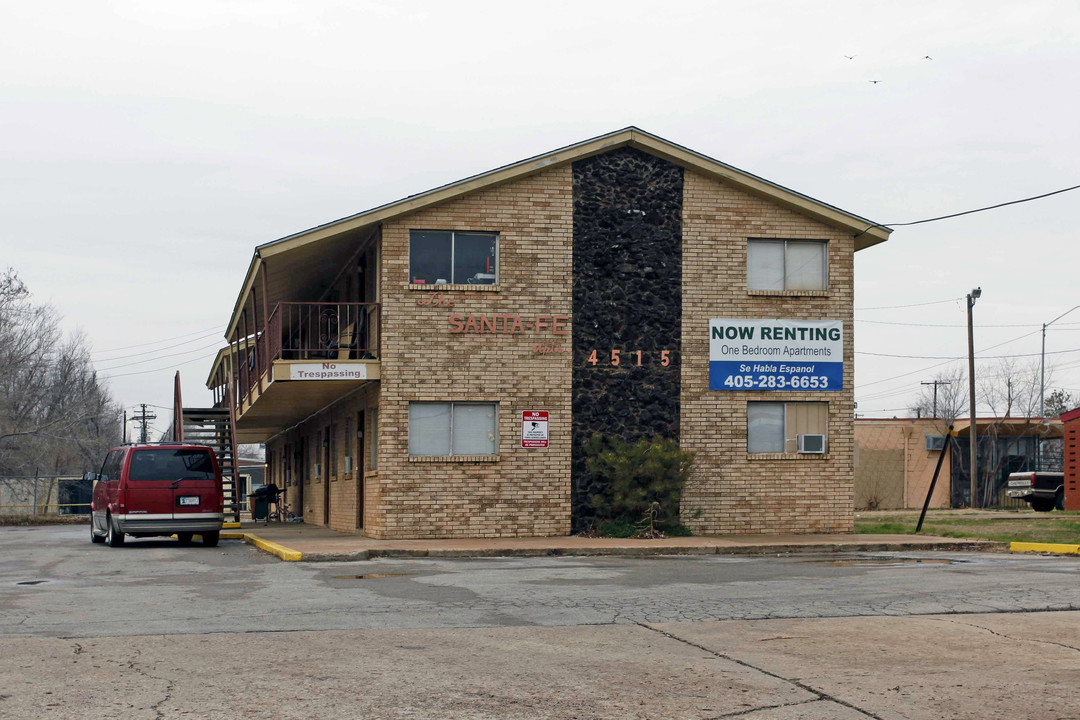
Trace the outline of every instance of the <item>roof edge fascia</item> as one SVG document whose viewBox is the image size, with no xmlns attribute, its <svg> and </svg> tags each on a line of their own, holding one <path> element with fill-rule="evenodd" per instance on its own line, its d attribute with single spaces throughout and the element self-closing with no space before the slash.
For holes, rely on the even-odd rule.
<svg viewBox="0 0 1080 720">
<path fill-rule="evenodd" d="M 625 128 L 474 175 L 349 216 L 268 242 L 257 246 L 234 307 L 225 335 L 230 338 L 239 320 L 240 311 L 253 287 L 261 265 L 269 258 L 339 234 L 374 224 L 433 205 L 455 199 L 474 191 L 531 175 L 556 166 L 629 145 L 715 178 L 758 196 L 771 199 L 789 208 L 830 225 L 855 232 L 857 251 L 887 240 L 891 229 L 654 135 L 634 126 Z"/>
</svg>

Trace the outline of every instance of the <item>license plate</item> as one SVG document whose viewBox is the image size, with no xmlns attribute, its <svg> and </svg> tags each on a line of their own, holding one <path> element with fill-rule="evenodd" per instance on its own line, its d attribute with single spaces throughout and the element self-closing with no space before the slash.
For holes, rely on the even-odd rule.
<svg viewBox="0 0 1080 720">
<path fill-rule="evenodd" d="M 199 496 L 181 496 L 179 499 L 180 506 L 198 506 L 200 502 Z"/>
<path fill-rule="evenodd" d="M 1028 479 L 1024 479 L 1020 480 L 1011 480 L 1007 483 L 1009 487 L 1026 487 L 1030 486 L 1031 481 Z"/>
</svg>

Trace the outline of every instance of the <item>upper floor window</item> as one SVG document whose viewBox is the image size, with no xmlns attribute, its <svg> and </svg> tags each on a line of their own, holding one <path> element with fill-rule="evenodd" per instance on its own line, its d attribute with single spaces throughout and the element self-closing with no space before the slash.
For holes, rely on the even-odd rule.
<svg viewBox="0 0 1080 720">
<path fill-rule="evenodd" d="M 747 264 L 748 290 L 825 290 L 827 286 L 827 243 L 823 241 L 789 240 L 772 240 L 750 239 L 747 248 Z"/>
<path fill-rule="evenodd" d="M 498 279 L 498 234 L 492 233 L 414 230 L 410 232 L 410 264 L 409 271 L 410 283 L 431 285 L 464 284 L 495 285 Z"/>
</svg>

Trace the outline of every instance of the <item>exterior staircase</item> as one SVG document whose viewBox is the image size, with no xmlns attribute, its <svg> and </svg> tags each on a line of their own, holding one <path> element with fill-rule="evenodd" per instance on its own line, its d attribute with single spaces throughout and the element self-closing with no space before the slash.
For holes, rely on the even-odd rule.
<svg viewBox="0 0 1080 720">
<path fill-rule="evenodd" d="M 217 408 L 183 408 L 180 392 L 180 380 L 178 371 L 175 378 L 172 435 L 174 441 L 208 446 L 214 450 L 223 476 L 224 510 L 227 521 L 230 515 L 234 522 L 239 522 L 245 499 L 240 494 L 235 430 L 231 407 Z"/>
<path fill-rule="evenodd" d="M 226 516 L 232 515 L 235 522 L 239 522 L 243 498 L 238 497 L 239 489 L 235 438 L 229 410 L 225 408 L 182 408 L 182 422 L 183 432 L 180 440 L 189 443 L 209 446 L 214 450 L 223 476 L 224 510 Z"/>
</svg>

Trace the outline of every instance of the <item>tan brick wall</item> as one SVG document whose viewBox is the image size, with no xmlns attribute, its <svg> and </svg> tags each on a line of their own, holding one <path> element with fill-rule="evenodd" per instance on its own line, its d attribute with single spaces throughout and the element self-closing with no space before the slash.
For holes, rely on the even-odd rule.
<svg viewBox="0 0 1080 720">
<path fill-rule="evenodd" d="M 450 333 L 449 315 L 571 315 L 572 305 L 572 168 L 563 166 L 387 222 L 381 234 L 382 379 L 270 443 L 280 455 L 280 444 L 305 437 L 307 448 L 303 511 L 305 522 L 323 524 L 324 479 L 311 479 L 317 434 L 333 418 L 341 463 L 345 414 L 378 406 L 378 437 L 366 432 L 368 443 L 377 443 L 378 469 L 364 472 L 364 534 L 377 538 L 542 536 L 567 534 L 570 528 L 571 335 Z M 684 185 L 681 433 L 683 446 L 698 453 L 695 474 L 683 497 L 683 521 L 697 533 L 838 532 L 851 531 L 854 479 L 853 381 L 853 237 L 764 200 L 688 171 Z M 715 317 L 843 320 L 845 336 L 844 390 L 824 392 L 709 391 L 708 321 Z M 499 232 L 500 284 L 497 289 L 439 288 L 454 306 L 418 305 L 435 291 L 408 287 L 409 229 L 434 229 Z M 408 458 L 409 401 L 498 402 L 498 457 L 487 462 Z M 827 456 L 751 457 L 746 454 L 746 404 L 748 400 L 829 402 Z M 746 289 L 746 240 L 751 237 L 829 240 L 829 290 L 823 293 L 759 294 Z M 357 480 L 338 466 L 337 479 L 329 478 L 332 529 L 356 531 Z M 551 438 L 548 450 L 520 449 L 520 412 L 547 409 L 551 414 Z M 532 351 L 538 341 L 553 341 L 567 352 L 542 356 Z"/>
<path fill-rule="evenodd" d="M 382 231 L 382 378 L 379 435 L 378 512 L 364 528 L 373 537 L 496 537 L 562 535 L 570 531 L 570 486 L 571 336 L 549 334 L 450 334 L 450 314 L 520 314 L 525 321 L 539 315 L 570 315 L 572 274 L 572 198 L 570 166 L 563 166 L 387 222 Z M 499 290 L 442 289 L 442 296 L 453 300 L 453 307 L 419 306 L 418 301 L 431 299 L 431 291 L 408 288 L 409 229 L 493 231 L 499 233 Z M 492 462 L 410 461 L 408 446 L 408 410 L 410 401 L 449 401 L 498 402 L 498 460 Z M 545 450 L 520 448 L 520 413 L 525 410 L 550 411 L 550 447 Z M 539 340 L 553 340 L 568 352 L 541 356 L 532 350 Z"/>
<path fill-rule="evenodd" d="M 379 383 L 369 383 L 343 398 L 297 427 L 267 443 L 267 452 L 275 457 L 273 479 L 278 486 L 287 490 L 287 500 L 292 506 L 290 511 L 303 516 L 305 523 L 324 526 L 327 491 L 329 486 L 330 528 L 347 532 L 355 532 L 361 524 L 357 523 L 359 486 L 362 481 L 365 487 L 364 506 L 365 518 L 370 520 L 373 503 L 369 495 L 377 484 L 377 474 L 366 472 L 361 476 L 356 466 L 357 452 L 356 424 L 359 411 L 364 410 L 366 417 L 378 405 Z M 281 453 L 286 442 L 293 447 L 301 438 L 305 443 L 304 481 L 301 493 L 296 484 L 286 488 L 284 470 L 280 461 Z M 335 456 L 319 478 L 314 478 L 314 464 L 323 461 L 323 451 L 319 443 L 319 432 L 325 433 L 328 426 L 336 429 Z M 345 473 L 346 439 L 346 422 L 348 418 L 353 439 L 351 451 L 354 458 L 354 472 Z M 365 453 L 370 452 L 373 440 L 365 434 Z M 287 462 L 292 463 L 292 448 Z"/>
<path fill-rule="evenodd" d="M 683 447 L 698 454 L 693 476 L 682 498 L 683 521 L 697 533 L 773 533 L 848 532 L 853 528 L 853 237 L 840 231 L 696 173 L 685 172 L 683 215 L 683 276 L 681 438 Z M 839 391 L 709 391 L 709 319 L 726 317 L 844 321 L 844 388 Z M 748 237 L 829 240 L 829 276 L 827 293 L 767 295 L 748 292 L 746 249 Z M 824 456 L 747 456 L 746 403 L 750 401 L 828 401 L 828 454 Z"/>
</svg>

